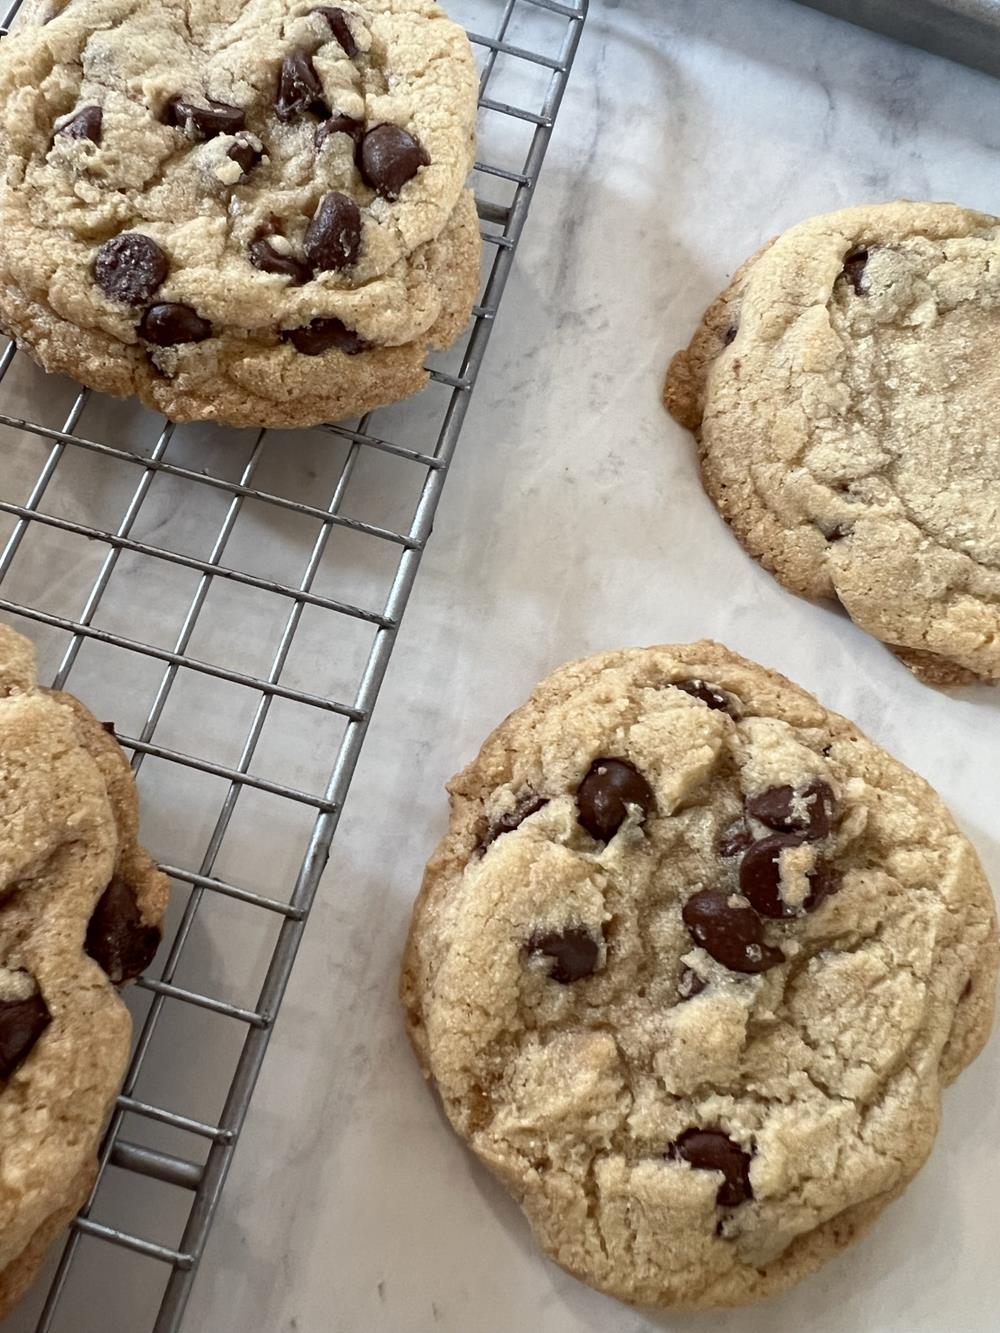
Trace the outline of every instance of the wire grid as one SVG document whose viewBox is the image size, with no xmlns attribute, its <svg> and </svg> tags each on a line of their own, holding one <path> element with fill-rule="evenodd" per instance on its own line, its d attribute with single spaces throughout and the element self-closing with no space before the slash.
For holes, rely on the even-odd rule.
<svg viewBox="0 0 1000 1333">
<path fill-rule="evenodd" d="M 156 976 L 144 976 L 128 994 L 137 1029 L 132 1061 L 103 1146 L 98 1180 L 49 1276 L 13 1318 L 26 1333 L 105 1331 L 177 1333 L 207 1237 L 454 452 L 580 38 L 589 0 L 454 0 L 451 12 L 467 25 L 480 62 L 480 154 L 474 178 L 484 241 L 483 288 L 468 338 L 432 365 L 429 389 L 407 404 L 308 432 L 233 432 L 214 427 L 183 427 L 42 375 L 12 343 L 0 345 L 0 612 L 34 637 L 56 688 L 71 687 L 104 716 L 113 717 L 145 794 L 144 839 L 163 859 L 175 891 Z M 211 933 L 219 971 L 252 987 L 244 1003 L 187 979 L 187 960 L 205 952 L 205 918 L 220 904 L 229 912 Z M 215 1067 L 217 1047 L 194 1024 L 223 1024 L 235 1053 L 222 1079 Z M 141 1288 L 148 1314 L 114 1314 L 113 1288 Z M 243 740 L 235 740 L 224 692 L 239 693 Z M 254 863 L 266 843 L 271 854 L 265 892 Z M 284 563 L 305 562 L 277 577 L 270 564 L 279 548 Z M 265 943 L 249 934 L 247 917 L 267 924 Z M 82 1266 L 91 1289 L 85 1302 L 73 1281 Z M 111 1277 L 111 1256 L 129 1256 L 125 1274 Z M 0 23 L 2 38 L 22 1 L 15 0 Z M 96 517 L 78 498 L 83 490 L 95 496 Z M 219 590 L 235 602 L 220 618 Z M 366 503 L 384 511 L 362 517 Z"/>
</svg>

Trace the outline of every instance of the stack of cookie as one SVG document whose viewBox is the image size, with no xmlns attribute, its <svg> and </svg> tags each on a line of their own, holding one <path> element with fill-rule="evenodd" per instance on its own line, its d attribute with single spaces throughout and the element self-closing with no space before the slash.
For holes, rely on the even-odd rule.
<svg viewBox="0 0 1000 1333">
<path fill-rule="evenodd" d="M 49 1244 L 87 1197 L 96 1172 L 96 1152 L 129 1058 L 131 1022 L 117 989 L 145 969 L 156 952 L 168 894 L 167 883 L 137 842 L 137 800 L 130 767 L 112 734 L 72 697 L 37 688 L 32 646 L 8 628 L 0 625 L 0 1142 L 0 1318 L 19 1299 L 35 1274 Z"/>
<path fill-rule="evenodd" d="M 105 392 L 138 397 L 177 420 L 212 419 L 238 425 L 300 426 L 351 416 L 410 394 L 424 385 L 427 348 L 449 346 L 467 322 L 478 287 L 480 240 L 474 200 L 465 183 L 473 161 L 478 78 L 466 34 L 429 0 L 348 0 L 341 6 L 317 6 L 306 0 L 27 0 L 14 33 L 0 49 L 0 324 L 43 365 Z"/>
</svg>

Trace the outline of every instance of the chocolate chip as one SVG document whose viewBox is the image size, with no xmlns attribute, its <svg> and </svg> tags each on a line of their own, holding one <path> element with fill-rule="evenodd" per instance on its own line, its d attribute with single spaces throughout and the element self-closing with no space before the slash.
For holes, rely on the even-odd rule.
<svg viewBox="0 0 1000 1333">
<path fill-rule="evenodd" d="M 0 1001 L 0 1079 L 7 1079 L 29 1054 L 41 1034 L 51 1022 L 51 1016 L 45 1001 L 39 992 L 25 1000 Z"/>
<path fill-rule="evenodd" d="M 286 55 L 282 63 L 275 106 L 277 117 L 286 122 L 300 114 L 312 112 L 325 118 L 330 113 L 323 99 L 323 88 L 310 55 L 301 47 Z"/>
<path fill-rule="evenodd" d="M 670 682 L 671 686 L 704 703 L 710 709 L 731 713 L 731 701 L 728 695 L 717 687 L 699 679 L 686 680 Z"/>
<path fill-rule="evenodd" d="M 581 928 L 570 928 L 564 931 L 533 936 L 528 943 L 529 950 L 535 954 L 540 954 L 552 959 L 553 963 L 548 974 L 551 979 L 561 984 L 569 984 L 594 973 L 597 967 L 600 951 L 599 946 L 590 933 Z"/>
<path fill-rule="evenodd" d="M 869 255 L 869 249 L 862 249 L 849 254 L 844 262 L 841 276 L 850 282 L 856 294 L 863 296 L 867 295 L 867 284 L 863 288 L 862 284 Z"/>
<path fill-rule="evenodd" d="M 319 6 L 309 12 L 321 14 L 326 20 L 333 36 L 339 43 L 348 57 L 353 58 L 358 54 L 358 49 L 348 22 L 348 16 L 342 8 L 337 7 Z"/>
<path fill-rule="evenodd" d="M 87 952 L 102 968 L 113 983 L 119 985 L 138 976 L 151 962 L 159 945 L 161 933 L 158 927 L 143 924 L 134 890 L 121 879 L 112 880 L 98 902 L 88 924 L 85 947 Z"/>
<path fill-rule="evenodd" d="M 668 1155 L 671 1159 L 687 1161 L 693 1168 L 720 1172 L 724 1178 L 716 1196 L 716 1203 L 723 1207 L 734 1207 L 754 1197 L 749 1175 L 749 1170 L 752 1157 L 722 1131 L 701 1129 L 693 1127 L 685 1131 L 669 1146 Z"/>
<path fill-rule="evenodd" d="M 287 276 L 292 279 L 293 284 L 300 285 L 311 280 L 312 274 L 307 266 L 290 256 L 279 253 L 266 237 L 259 237 L 249 245 L 249 257 L 252 264 L 261 271 Z"/>
<path fill-rule="evenodd" d="M 368 131 L 361 142 L 357 158 L 362 177 L 379 194 L 388 199 L 397 198 L 404 184 L 408 182 L 421 167 L 429 164 L 430 158 L 420 142 L 402 128 L 392 124 L 382 124 Z"/>
<path fill-rule="evenodd" d="M 103 112 L 101 106 L 91 105 L 82 108 L 70 119 L 62 124 L 56 132 L 60 136 L 80 140 L 88 140 L 96 144 L 100 143 L 102 135 Z"/>
<path fill-rule="evenodd" d="M 517 804 L 513 810 L 502 815 L 490 826 L 485 835 L 480 841 L 479 848 L 483 851 L 494 842 L 497 838 L 518 828 L 522 822 L 545 807 L 549 803 L 547 798 L 529 794 Z"/>
<path fill-rule="evenodd" d="M 329 119 L 317 127 L 315 135 L 315 146 L 318 151 L 328 138 L 335 133 L 346 133 L 357 144 L 364 133 L 364 122 L 353 118 L 342 111 L 334 110 Z"/>
<path fill-rule="evenodd" d="M 805 841 L 821 840 L 829 834 L 835 811 L 834 795 L 828 783 L 822 779 L 815 779 L 798 789 L 785 785 L 772 788 L 747 799 L 746 810 L 749 815 L 775 830 L 799 833 Z"/>
<path fill-rule="evenodd" d="M 849 526 L 838 524 L 824 534 L 826 541 L 830 543 L 835 543 L 840 541 L 851 535 L 853 528 Z"/>
<path fill-rule="evenodd" d="M 221 134 L 234 134 L 245 127 L 245 111 L 241 108 L 211 99 L 206 99 L 207 105 L 200 105 L 182 96 L 171 98 L 165 107 L 163 116 L 164 122 L 181 129 L 191 139 L 206 140 Z"/>
<path fill-rule="evenodd" d="M 627 818 L 629 806 L 639 806 L 645 816 L 655 809 L 655 797 L 646 779 L 629 762 L 611 758 L 599 758 L 593 762 L 577 791 L 578 821 L 595 840 L 609 842 Z"/>
<path fill-rule="evenodd" d="M 281 338 L 292 343 L 296 350 L 305 355 L 318 355 L 335 348 L 347 355 L 357 355 L 369 346 L 357 333 L 347 328 L 338 318 L 316 318 L 307 326 L 292 330 L 282 331 Z"/>
<path fill-rule="evenodd" d="M 740 890 L 759 914 L 774 919 L 788 918 L 815 911 L 839 886 L 839 877 L 828 863 L 821 861 L 806 875 L 811 889 L 800 907 L 788 904 L 781 893 L 781 853 L 789 848 L 801 845 L 805 840 L 802 834 L 774 834 L 754 843 L 744 855 L 740 867 Z"/>
<path fill-rule="evenodd" d="M 737 326 L 730 326 L 725 332 L 723 336 L 723 346 L 730 346 L 735 339 L 738 331 Z"/>
<path fill-rule="evenodd" d="M 751 974 L 761 973 L 784 962 L 782 951 L 767 944 L 764 940 L 762 922 L 750 906 L 732 902 L 730 893 L 717 890 L 701 890 L 688 899 L 681 911 L 684 923 L 692 937 L 714 959 L 733 971 Z"/>
<path fill-rule="evenodd" d="M 754 841 L 753 836 L 748 827 L 741 821 L 737 821 L 724 830 L 719 836 L 717 847 L 718 855 L 725 860 L 738 855 L 747 849 Z"/>
<path fill-rule="evenodd" d="M 360 211 L 354 200 L 339 192 L 330 192 L 324 196 L 305 234 L 304 247 L 307 258 L 314 271 L 341 270 L 356 262 L 361 246 L 362 228 Z"/>
<path fill-rule="evenodd" d="M 117 739 L 117 735 L 114 722 L 105 721 L 101 723 L 101 725 L 105 732 Z"/>
<path fill-rule="evenodd" d="M 685 968 L 678 982 L 677 993 L 680 1000 L 685 1001 L 692 999 L 703 991 L 708 983 L 690 968 Z"/>
<path fill-rule="evenodd" d="M 263 156 L 263 149 L 257 147 L 245 138 L 238 138 L 227 151 L 227 156 L 239 165 L 244 175 L 249 174 L 260 162 Z"/>
<path fill-rule="evenodd" d="M 137 232 L 123 232 L 102 244 L 97 252 L 94 263 L 95 281 L 110 298 L 132 306 L 141 305 L 148 301 L 165 279 L 169 270 L 168 260 L 156 242 L 144 234 Z"/>
<path fill-rule="evenodd" d="M 166 346 L 203 341 L 212 335 L 211 324 L 200 316 L 190 305 L 170 302 L 153 305 L 144 314 L 138 328 L 139 336 L 148 342 L 158 346 Z"/>
</svg>

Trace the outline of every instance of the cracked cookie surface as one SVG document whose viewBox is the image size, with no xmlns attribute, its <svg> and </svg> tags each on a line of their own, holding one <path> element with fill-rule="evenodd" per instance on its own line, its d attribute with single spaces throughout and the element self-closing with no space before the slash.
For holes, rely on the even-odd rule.
<svg viewBox="0 0 1000 1333">
<path fill-rule="evenodd" d="M 31 644 L 5 626 L 0 626 L 0 1141 L 0 1318 L 30 1285 L 50 1243 L 86 1198 L 96 1173 L 96 1152 L 127 1065 L 132 1022 L 116 988 L 142 971 L 155 953 L 167 900 L 167 883 L 137 842 L 137 800 L 130 767 L 114 737 L 72 697 L 37 688 Z"/>
<path fill-rule="evenodd" d="M 946 203 L 897 203 L 853 208 L 802 222 L 751 258 L 707 312 L 688 349 L 674 356 L 663 395 L 671 414 L 698 434 L 704 486 L 746 549 L 789 588 L 808 597 L 836 597 L 857 624 L 888 644 L 920 677 L 940 685 L 1000 679 L 1000 446 L 994 407 L 1000 388 L 995 346 L 1000 327 L 1000 220 Z"/>
<path fill-rule="evenodd" d="M 448 346 L 468 319 L 478 285 L 480 241 L 472 196 L 464 184 L 473 161 L 477 79 L 467 37 L 431 0 L 349 0 L 342 6 L 317 6 L 301 0 L 77 0 L 63 7 L 37 0 L 0 47 L 0 322 L 45 365 L 110 393 L 134 394 L 178 419 L 209 417 L 237 424 L 300 425 L 361 412 L 421 388 L 426 348 Z"/>
<path fill-rule="evenodd" d="M 929 786 L 798 687 L 714 643 L 623 651 L 575 662 L 552 675 L 487 740 L 478 758 L 452 781 L 450 829 L 428 866 L 404 958 L 401 991 L 413 1045 L 456 1130 L 519 1200 L 547 1254 L 582 1279 L 631 1303 L 705 1309 L 754 1301 L 789 1286 L 860 1235 L 919 1170 L 937 1134 L 942 1089 L 977 1055 L 991 1028 L 997 965 L 994 902 L 974 852 Z"/>
</svg>

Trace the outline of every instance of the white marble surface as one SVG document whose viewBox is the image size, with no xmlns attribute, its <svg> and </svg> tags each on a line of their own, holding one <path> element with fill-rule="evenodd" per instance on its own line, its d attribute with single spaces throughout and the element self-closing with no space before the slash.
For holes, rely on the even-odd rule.
<svg viewBox="0 0 1000 1333">
<path fill-rule="evenodd" d="M 938 786 L 1000 885 L 1000 817 L 997 804 L 1000 698 L 981 688 L 949 698 L 925 689 L 835 610 L 795 600 L 741 554 L 699 487 L 691 439 L 666 419 L 657 399 L 664 365 L 737 264 L 765 238 L 805 216 L 855 202 L 904 196 L 953 199 L 1000 213 L 1000 87 L 987 78 L 835 22 L 785 0 L 594 0 L 580 58 L 437 523 L 191 1304 L 187 1327 L 200 1333 L 574 1333 L 584 1330 L 756 1333 L 808 1328 L 813 1333 L 994 1333 L 1000 1299 L 997 1115 L 1000 1041 L 947 1096 L 945 1125 L 930 1165 L 865 1243 L 795 1291 L 757 1311 L 655 1319 L 590 1292 L 538 1256 L 517 1210 L 449 1132 L 407 1049 L 396 994 L 397 963 L 422 866 L 446 822 L 442 784 L 540 677 L 565 659 L 612 646 L 715 636 L 811 688 Z M 280 884 L 300 848 L 293 829 L 247 828 L 247 872 Z M 172 848 L 199 813 L 194 781 L 146 816 L 151 843 Z M 80 1291 L 72 1332 L 142 1333 L 138 1325 L 101 1322 L 102 1278 L 93 1268 Z M 207 926 L 207 962 L 221 988 L 240 981 L 234 948 L 210 950 L 212 929 L 240 930 L 237 916 Z M 311 738 L 291 728 L 275 759 L 301 778 Z M 133 613 L 153 633 L 172 589 L 137 598 Z M 85 477 L 77 501 L 93 521 L 100 510 L 100 486 Z M 76 571 L 38 571 L 43 593 L 60 595 Z M 274 527 L 259 558 L 281 566 L 283 531 Z M 317 455 L 288 452 L 308 491 Z M 151 1201 L 135 1201 L 134 1224 L 156 1233 Z M 164 499 L 159 537 L 186 521 Z M 318 644 L 302 669 L 321 670 Z"/>
</svg>

